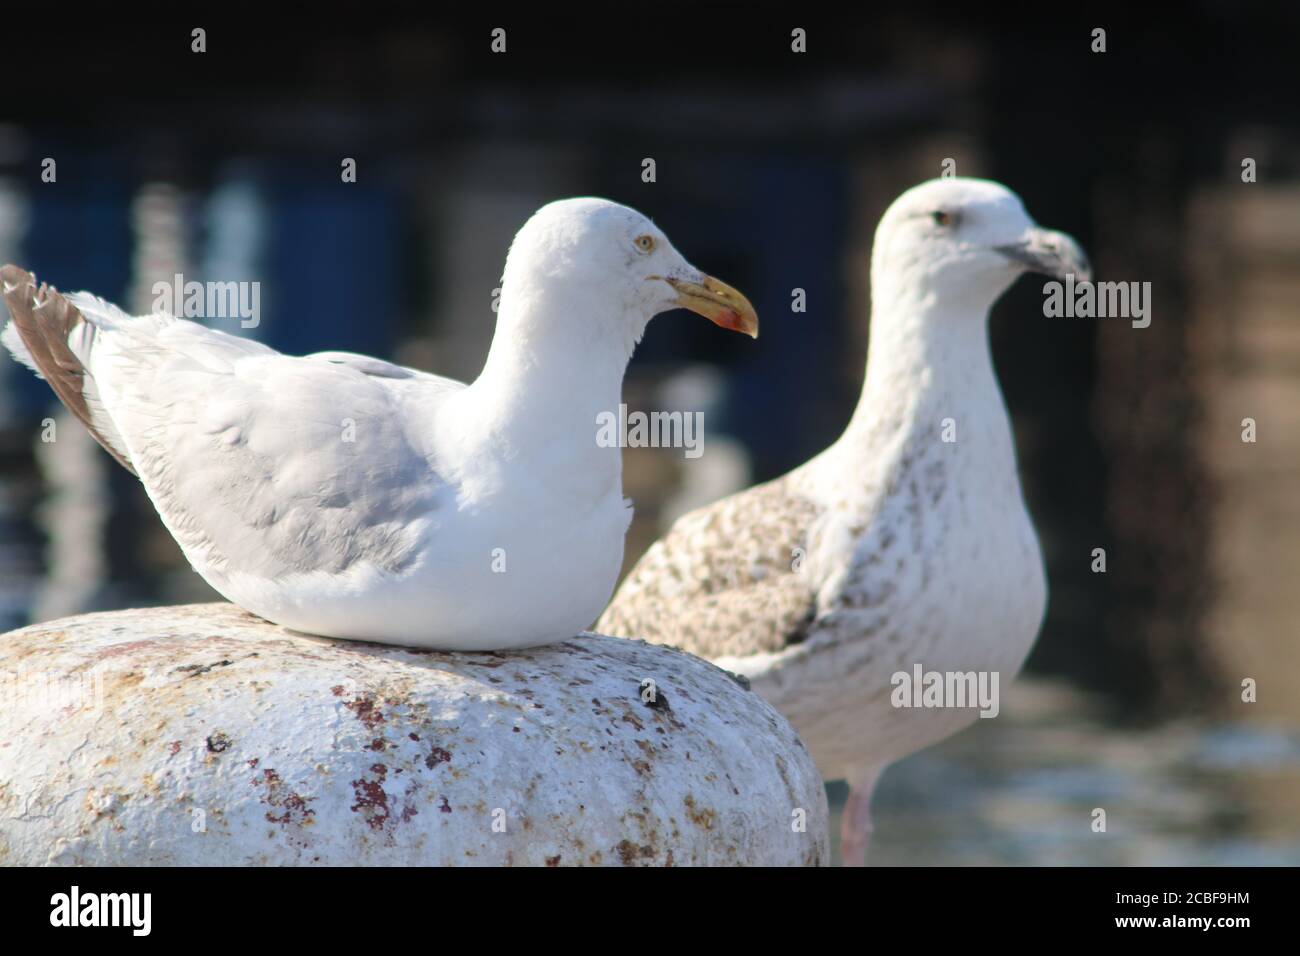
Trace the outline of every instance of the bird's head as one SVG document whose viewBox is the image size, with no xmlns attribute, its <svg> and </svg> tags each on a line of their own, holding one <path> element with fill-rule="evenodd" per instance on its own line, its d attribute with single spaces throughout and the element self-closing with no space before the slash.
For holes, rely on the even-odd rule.
<svg viewBox="0 0 1300 956">
<path fill-rule="evenodd" d="M 574 330 L 592 338 L 610 335 L 636 343 L 651 317 L 674 308 L 686 308 L 725 328 L 757 337 L 759 321 L 751 304 L 741 292 L 693 267 L 673 246 L 665 234 L 644 215 L 626 206 L 598 198 L 577 198 L 551 202 L 532 216 L 515 237 L 507 260 L 503 284 L 503 309 L 508 295 L 513 304 L 544 301 L 562 307 L 546 309 L 552 322 L 597 322 L 602 326 Z"/>
<path fill-rule="evenodd" d="M 1020 198 L 996 182 L 967 178 L 930 180 L 905 192 L 886 211 L 876 233 L 872 265 L 873 289 L 895 289 L 906 286 L 986 311 L 1022 272 L 1037 272 L 1060 278 L 1072 273 L 1079 282 L 1091 279 L 1089 262 L 1077 242 L 1066 234 L 1041 228 L 1026 214 Z"/>
</svg>

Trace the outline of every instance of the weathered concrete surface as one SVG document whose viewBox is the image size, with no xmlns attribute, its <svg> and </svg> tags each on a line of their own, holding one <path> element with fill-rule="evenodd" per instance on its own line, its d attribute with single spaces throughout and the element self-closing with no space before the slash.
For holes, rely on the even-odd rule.
<svg viewBox="0 0 1300 956">
<path fill-rule="evenodd" d="M 263 622 L 228 604 L 88 614 L 0 635 L 0 864 L 297 864 L 560 865 L 815 864 L 828 862 L 825 792 L 811 759 L 786 721 L 728 674 L 685 653 L 632 641 L 587 635 L 553 646 L 494 654 L 428 652 L 302 636 Z M 641 690 L 646 679 L 655 681 L 655 701 Z"/>
</svg>

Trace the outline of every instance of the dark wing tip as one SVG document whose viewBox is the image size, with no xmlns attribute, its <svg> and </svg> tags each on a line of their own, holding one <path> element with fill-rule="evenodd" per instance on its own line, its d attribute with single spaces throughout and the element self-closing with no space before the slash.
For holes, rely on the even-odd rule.
<svg viewBox="0 0 1300 956">
<path fill-rule="evenodd" d="M 35 276 L 15 264 L 7 264 L 0 268 L 0 289 L 14 319 L 21 328 L 24 323 L 19 320 L 27 318 L 30 314 L 30 297 L 27 290 L 35 285 Z"/>
<path fill-rule="evenodd" d="M 14 285 L 24 281 L 28 283 L 34 284 L 34 278 L 30 273 L 18 266 L 11 263 L 0 267 L 0 278 L 5 282 L 6 286 Z"/>
<path fill-rule="evenodd" d="M 65 407 L 82 422 L 101 445 L 121 464 L 135 475 L 134 467 L 97 429 L 83 391 L 83 381 L 86 371 L 81 362 L 68 346 L 67 337 L 75 326 L 85 320 L 79 310 L 56 289 L 43 282 L 37 289 L 35 275 L 13 264 L 0 266 L 0 288 L 18 333 L 41 373 Z"/>
</svg>

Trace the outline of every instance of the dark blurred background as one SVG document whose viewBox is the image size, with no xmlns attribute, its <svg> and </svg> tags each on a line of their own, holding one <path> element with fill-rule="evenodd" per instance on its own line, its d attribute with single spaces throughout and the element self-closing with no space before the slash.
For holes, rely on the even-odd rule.
<svg viewBox="0 0 1300 956">
<path fill-rule="evenodd" d="M 1040 286 L 1025 279 L 1000 302 L 991 327 L 996 364 L 1014 420 L 1026 491 L 1050 565 L 1051 607 L 1027 674 L 1003 714 L 886 775 L 877 862 L 1300 862 L 1300 503 L 1300 122 L 1296 8 L 1210 1 L 1142 9 L 911 3 L 833 14 L 798 7 L 613 5 L 545 17 L 500 10 L 460 19 L 390 19 L 373 10 L 177 20 L 9 23 L 0 104 L 0 253 L 63 289 L 88 288 L 137 313 L 150 310 L 155 280 L 259 281 L 260 326 L 212 323 L 292 352 L 350 348 L 470 380 L 480 368 L 493 329 L 492 295 L 511 236 L 536 207 L 564 195 L 601 194 L 651 214 L 690 260 L 747 292 L 763 319 L 763 338 L 752 344 L 675 313 L 653 323 L 630 369 L 625 394 L 632 408 L 705 410 L 705 454 L 689 461 L 676 449 L 628 449 L 625 484 L 637 507 L 629 563 L 682 511 L 794 467 L 831 442 L 847 422 L 862 380 L 870 302 L 867 269 L 874 223 L 896 194 L 956 163 L 957 174 L 994 177 L 1017 191 L 1039 223 L 1075 234 L 1105 279 L 1152 282 L 1152 322 L 1043 318 Z M 84 610 L 215 598 L 185 563 L 138 486 L 58 408 L 47 386 L 0 357 L 0 630 Z M 1100 804 L 1122 808 L 1109 836 L 1090 833 L 1086 811 Z M 1241 702 L 1242 679 L 1259 680 L 1258 702 Z M 806 289 L 807 312 L 791 312 L 791 289 Z M 791 52 L 793 28 L 807 30 L 807 53 Z M 356 159 L 357 182 L 340 182 L 343 159 Z M 1245 417 L 1257 421 L 1258 442 L 1240 440 Z M 206 53 L 192 52 L 194 27 L 206 30 Z M 655 159 L 656 182 L 642 182 L 642 159 Z M 506 52 L 490 50 L 495 27 L 506 30 Z M 57 181 L 41 181 L 44 158 L 56 160 Z M 1096 547 L 1106 549 L 1107 572 L 1091 571 Z M 1096 27 L 1106 29 L 1106 52 L 1092 52 Z M 1245 158 L 1256 161 L 1256 182 L 1242 182 Z M 39 440 L 53 418 L 58 441 Z"/>
</svg>

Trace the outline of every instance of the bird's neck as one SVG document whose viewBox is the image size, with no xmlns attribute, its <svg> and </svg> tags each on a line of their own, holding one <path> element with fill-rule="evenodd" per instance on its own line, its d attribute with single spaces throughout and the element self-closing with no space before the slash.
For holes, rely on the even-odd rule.
<svg viewBox="0 0 1300 956">
<path fill-rule="evenodd" d="M 840 443 L 865 456 L 879 455 L 890 446 L 900 449 L 914 442 L 955 440 L 996 446 L 984 450 L 999 456 L 1010 450 L 1010 433 L 988 343 L 987 303 L 954 301 L 915 291 L 922 283 L 900 288 L 882 282 L 873 312 L 865 377 L 860 401 Z"/>
<path fill-rule="evenodd" d="M 617 415 L 624 373 L 635 342 L 607 331 L 619 324 L 598 319 L 586 322 L 578 318 L 590 314 L 590 304 L 556 293 L 510 294 L 508 289 L 501 298 L 497 327 L 484 369 L 469 389 L 475 394 L 476 415 L 483 430 L 502 436 L 513 449 L 570 448 L 574 453 L 542 457 L 559 461 L 567 458 L 569 467 L 581 463 L 596 470 L 601 481 L 620 475 L 621 452 L 598 444 L 600 415 L 608 411 Z"/>
</svg>

